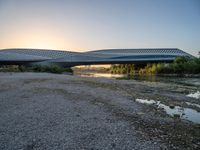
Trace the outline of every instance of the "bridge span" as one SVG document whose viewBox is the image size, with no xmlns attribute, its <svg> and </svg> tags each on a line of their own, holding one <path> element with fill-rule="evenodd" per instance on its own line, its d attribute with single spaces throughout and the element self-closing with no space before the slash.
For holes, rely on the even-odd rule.
<svg viewBox="0 0 200 150">
<path fill-rule="evenodd" d="M 55 64 L 68 67 L 76 66 L 81 65 L 107 64 L 121 64 L 125 63 L 144 64 L 148 63 L 167 62 L 172 62 L 177 57 L 182 56 L 192 58 L 193 56 L 177 48 L 147 48 L 145 49 L 108 49 L 82 52 L 62 51 L 58 50 L 36 49 L 4 49 L 0 50 L 0 65 L 17 65 L 36 64 L 40 64 L 44 65 Z"/>
</svg>

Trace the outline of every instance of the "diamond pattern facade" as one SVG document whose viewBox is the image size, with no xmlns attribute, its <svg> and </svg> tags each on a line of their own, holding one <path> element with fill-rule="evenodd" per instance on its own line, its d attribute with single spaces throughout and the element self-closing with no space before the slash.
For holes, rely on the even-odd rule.
<svg viewBox="0 0 200 150">
<path fill-rule="evenodd" d="M 37 63 L 46 64 L 50 63 L 54 63 L 66 66 L 72 66 L 89 64 L 104 64 L 127 63 L 135 63 L 142 62 L 140 63 L 153 62 L 169 62 L 174 60 L 177 56 L 193 57 L 193 56 L 179 49 L 175 48 L 154 48 L 156 49 L 151 48 L 153 49 L 109 49 L 99 50 L 84 52 L 58 51 L 58 50 L 35 49 L 6 49 L 0 50 L 0 64 L 18 64 Z"/>
</svg>

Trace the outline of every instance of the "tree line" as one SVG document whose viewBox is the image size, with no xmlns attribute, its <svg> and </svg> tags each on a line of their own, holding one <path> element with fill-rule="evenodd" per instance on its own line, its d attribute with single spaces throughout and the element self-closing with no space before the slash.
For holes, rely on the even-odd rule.
<svg viewBox="0 0 200 150">
<path fill-rule="evenodd" d="M 200 72 L 200 58 L 190 58 L 182 57 L 178 57 L 171 63 L 150 63 L 148 64 L 144 67 L 136 68 L 134 64 L 125 64 L 111 65 L 110 70 L 111 73 L 118 74 L 128 74 L 133 75 L 137 73 L 140 75 L 146 75 L 165 74 L 199 74 Z"/>
</svg>

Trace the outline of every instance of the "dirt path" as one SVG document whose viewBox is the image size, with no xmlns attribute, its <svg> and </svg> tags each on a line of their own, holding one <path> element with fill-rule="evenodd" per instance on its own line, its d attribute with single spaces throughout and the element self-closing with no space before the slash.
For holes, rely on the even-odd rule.
<svg viewBox="0 0 200 150">
<path fill-rule="evenodd" d="M 60 75 L 44 73 L 0 73 L 0 149 L 6 150 L 11 149 L 75 149 L 168 149 L 198 149 L 200 145 L 199 141 L 200 130 L 199 126 L 186 121 L 182 121 L 168 116 L 162 110 L 158 110 L 152 106 L 148 106 L 135 102 L 135 98 L 139 97 L 148 98 L 154 98 L 165 97 L 164 102 L 175 99 L 175 104 L 186 99 L 182 92 L 188 90 L 195 90 L 193 87 L 179 86 L 175 88 L 169 84 L 163 83 L 158 84 L 133 81 L 123 81 L 111 79 L 98 78 L 83 78 L 74 76 Z"/>
</svg>

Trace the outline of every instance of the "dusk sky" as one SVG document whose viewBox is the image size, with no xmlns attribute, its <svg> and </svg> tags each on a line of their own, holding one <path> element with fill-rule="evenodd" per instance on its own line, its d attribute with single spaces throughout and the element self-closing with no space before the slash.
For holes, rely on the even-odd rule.
<svg viewBox="0 0 200 150">
<path fill-rule="evenodd" d="M 66 50 L 81 51 L 111 48 L 180 48 L 191 54 L 196 55 L 200 49 L 200 0 L 0 0 L 0 49 L 7 48 L 41 48 Z"/>
</svg>

